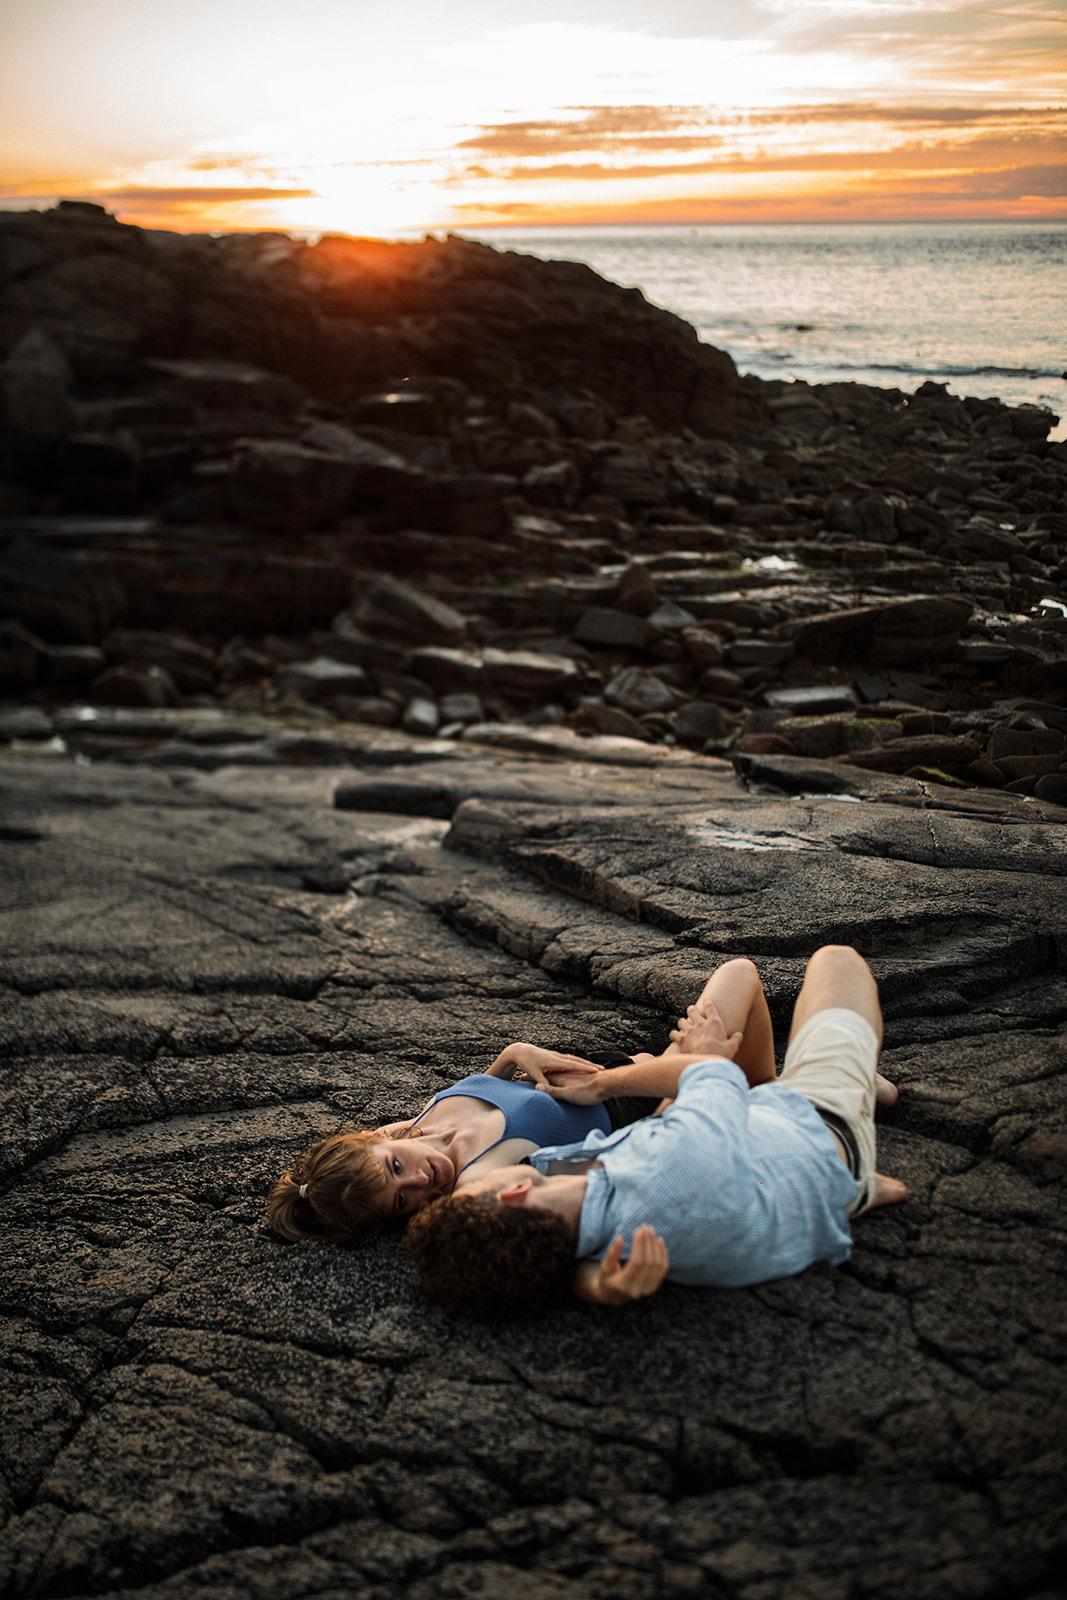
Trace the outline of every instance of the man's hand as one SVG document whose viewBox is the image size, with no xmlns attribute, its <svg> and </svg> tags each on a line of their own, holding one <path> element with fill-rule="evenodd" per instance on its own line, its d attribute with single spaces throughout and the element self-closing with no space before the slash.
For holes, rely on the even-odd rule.
<svg viewBox="0 0 1067 1600">
<path fill-rule="evenodd" d="M 618 1306 L 651 1295 L 662 1285 L 669 1268 L 669 1257 L 666 1245 L 650 1225 L 641 1225 L 634 1231 L 629 1261 L 622 1265 L 623 1237 L 616 1236 L 606 1255 L 595 1268 L 587 1284 L 588 1298 L 605 1305 Z"/>
</svg>

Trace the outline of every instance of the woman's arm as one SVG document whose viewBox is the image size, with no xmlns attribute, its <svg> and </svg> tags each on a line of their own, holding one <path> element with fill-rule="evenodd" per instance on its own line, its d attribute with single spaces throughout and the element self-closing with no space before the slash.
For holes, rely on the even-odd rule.
<svg viewBox="0 0 1067 1600">
<path fill-rule="evenodd" d="M 542 1085 L 548 1082 L 548 1074 L 560 1073 L 568 1075 L 569 1080 L 577 1081 L 584 1077 L 602 1073 L 603 1068 L 583 1058 L 541 1048 L 525 1042 L 516 1042 L 505 1047 L 487 1070 L 487 1074 L 511 1080 L 519 1069 L 524 1072 L 535 1082 Z"/>
</svg>

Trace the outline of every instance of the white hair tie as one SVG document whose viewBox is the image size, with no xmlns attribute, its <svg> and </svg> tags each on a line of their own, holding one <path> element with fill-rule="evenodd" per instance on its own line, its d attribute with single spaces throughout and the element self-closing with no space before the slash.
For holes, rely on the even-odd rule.
<svg viewBox="0 0 1067 1600">
<path fill-rule="evenodd" d="M 299 1185 L 299 1196 L 302 1200 L 307 1198 L 308 1185 L 306 1182 Z"/>
</svg>

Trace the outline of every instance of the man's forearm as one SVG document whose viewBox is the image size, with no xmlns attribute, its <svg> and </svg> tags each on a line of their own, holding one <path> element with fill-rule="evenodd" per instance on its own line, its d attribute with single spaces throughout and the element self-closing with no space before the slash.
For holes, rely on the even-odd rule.
<svg viewBox="0 0 1067 1600">
<path fill-rule="evenodd" d="M 622 1067 L 606 1069 L 595 1079 L 599 1100 L 622 1095 L 633 1095 L 674 1099 L 677 1095 L 680 1077 L 685 1068 L 696 1062 L 715 1058 L 715 1052 L 707 1051 L 697 1054 L 682 1054 L 673 1052 Z"/>
</svg>

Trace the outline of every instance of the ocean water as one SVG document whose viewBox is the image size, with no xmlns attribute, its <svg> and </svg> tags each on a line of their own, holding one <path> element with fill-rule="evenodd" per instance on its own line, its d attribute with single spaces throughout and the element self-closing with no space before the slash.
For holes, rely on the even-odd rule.
<svg viewBox="0 0 1067 1600">
<path fill-rule="evenodd" d="M 928 378 L 947 384 L 952 393 L 1049 406 L 1062 420 L 1052 437 L 1067 438 L 1067 223 L 725 225 L 494 230 L 470 234 L 499 246 L 541 256 L 581 260 L 619 284 L 641 287 L 648 299 L 693 323 L 702 339 L 731 353 L 740 371 L 764 377 L 820 382 L 848 380 L 911 391 Z"/>
</svg>

